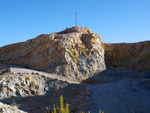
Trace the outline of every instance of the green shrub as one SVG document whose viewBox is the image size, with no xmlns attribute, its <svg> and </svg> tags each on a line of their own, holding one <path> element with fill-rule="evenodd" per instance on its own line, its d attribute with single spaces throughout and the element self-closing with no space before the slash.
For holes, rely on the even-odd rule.
<svg viewBox="0 0 150 113">
<path fill-rule="evenodd" d="M 60 106 L 59 108 L 57 104 L 56 107 L 54 103 L 53 108 L 53 110 L 51 111 L 50 112 L 47 108 L 47 113 L 70 113 L 69 110 L 69 104 L 66 103 L 65 107 L 64 108 L 63 96 L 61 94 L 60 99 Z M 105 112 L 100 110 L 99 113 L 103 113 Z M 90 113 L 90 111 L 87 112 Z M 83 113 L 85 112 L 80 112 Z"/>
<path fill-rule="evenodd" d="M 66 103 L 65 107 L 64 108 L 63 97 L 61 94 L 60 99 L 60 107 L 58 107 L 58 104 L 56 107 L 54 103 L 53 108 L 52 112 L 51 110 L 50 112 L 48 108 L 47 110 L 47 113 L 70 113 L 69 110 L 69 104 Z"/>
</svg>

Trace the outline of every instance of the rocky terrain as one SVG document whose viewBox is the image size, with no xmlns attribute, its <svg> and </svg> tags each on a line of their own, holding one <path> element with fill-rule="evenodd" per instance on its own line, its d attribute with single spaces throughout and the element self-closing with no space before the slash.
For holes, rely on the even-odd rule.
<svg viewBox="0 0 150 113">
<path fill-rule="evenodd" d="M 6 104 L 4 104 L 0 102 L 0 112 L 3 113 L 28 113 L 20 110 L 18 110 L 18 108 L 14 106 L 10 106 Z"/>
<path fill-rule="evenodd" d="M 104 59 L 104 50 L 102 41 L 100 36 L 94 33 L 88 28 L 76 27 L 72 27 L 74 28 L 67 29 L 61 32 L 41 35 L 34 39 L 29 40 L 25 42 L 16 44 L 10 45 L 0 48 L 0 61 L 1 63 L 17 65 L 28 67 L 39 70 L 45 71 L 51 73 L 55 73 L 59 75 L 64 76 L 70 77 L 73 79 L 82 80 L 97 74 L 106 69 Z"/>
<path fill-rule="evenodd" d="M 117 68 L 123 67 L 123 68 L 136 70 L 141 71 L 149 71 L 150 69 L 150 41 L 144 41 L 146 42 L 132 43 L 128 43 L 112 44 L 105 44 L 105 60 L 108 67 L 112 69 Z"/>
<path fill-rule="evenodd" d="M 1 72 L 5 70 L 5 74 L 4 72 L 0 77 L 0 101 L 9 105 L 15 106 L 20 109 L 26 112 L 35 113 L 37 113 L 46 112 L 46 108 L 52 109 L 54 104 L 59 102 L 59 98 L 61 94 L 62 96 L 63 94 L 65 102 L 69 103 L 71 107 L 69 108 L 73 110 L 73 111 L 77 111 L 82 110 L 85 106 L 85 109 L 88 105 L 88 97 L 90 89 L 83 85 L 78 82 L 75 82 L 59 76 L 54 74 L 54 75 L 48 73 L 27 69 L 23 67 L 18 67 L 12 66 L 10 69 L 10 66 L 3 65 L 1 66 L 5 68 L 1 70 Z"/>
<path fill-rule="evenodd" d="M 92 32 L 89 28 L 77 27 L 73 27 L 57 33 L 45 34 L 40 35 L 34 39 L 24 42 L 5 46 L 0 48 L 0 112 L 5 113 L 22 113 L 26 112 L 33 113 L 46 113 L 47 109 L 51 110 L 53 108 L 53 104 L 59 103 L 59 98 L 62 94 L 64 98 L 64 103 L 68 102 L 71 113 L 79 113 L 82 111 L 86 112 L 91 111 L 91 113 L 98 113 L 100 109 L 106 113 L 150 113 L 150 49 L 150 42 L 131 43 L 109 44 L 103 43 L 100 36 Z"/>
</svg>

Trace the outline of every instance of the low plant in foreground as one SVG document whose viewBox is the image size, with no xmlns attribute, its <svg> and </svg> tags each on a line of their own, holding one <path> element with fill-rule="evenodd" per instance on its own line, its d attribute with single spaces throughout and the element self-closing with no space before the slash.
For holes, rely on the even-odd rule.
<svg viewBox="0 0 150 113">
<path fill-rule="evenodd" d="M 70 113 L 69 108 L 69 104 L 66 103 L 65 107 L 63 101 L 63 96 L 61 94 L 60 99 L 60 106 L 59 108 L 57 104 L 56 107 L 54 103 L 53 108 L 52 112 L 51 110 L 50 112 L 48 108 L 47 107 L 47 112 L 45 113 Z M 100 110 L 99 113 L 103 113 L 105 112 Z M 84 113 L 86 112 L 82 112 L 80 113 Z M 90 111 L 87 112 L 90 113 Z"/>
<path fill-rule="evenodd" d="M 69 110 L 69 104 L 66 103 L 65 107 L 63 101 L 63 96 L 61 94 L 60 99 L 60 107 L 58 107 L 58 104 L 56 107 L 54 103 L 53 107 L 53 111 L 49 111 L 47 108 L 47 113 L 70 113 Z"/>
</svg>

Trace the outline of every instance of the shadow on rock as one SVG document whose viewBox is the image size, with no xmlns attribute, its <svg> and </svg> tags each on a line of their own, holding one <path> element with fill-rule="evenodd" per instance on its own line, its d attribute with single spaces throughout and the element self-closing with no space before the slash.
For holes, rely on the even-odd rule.
<svg viewBox="0 0 150 113">
<path fill-rule="evenodd" d="M 70 84 L 63 88 L 57 89 L 52 88 L 47 91 L 45 95 L 36 96 L 18 97 L 14 97 L 3 99 L 0 100 L 2 102 L 6 104 L 13 105 L 17 106 L 18 108 L 19 109 L 28 112 L 33 113 L 37 113 L 46 112 L 46 108 L 47 106 L 49 110 L 53 108 L 53 104 L 56 104 L 56 102 L 59 106 L 59 101 L 60 95 L 63 95 L 64 99 L 64 103 L 66 103 L 67 102 L 70 106 L 70 110 L 74 112 L 77 112 L 83 110 L 87 107 L 88 107 L 88 95 L 90 90 L 83 85 L 77 84 Z"/>
</svg>

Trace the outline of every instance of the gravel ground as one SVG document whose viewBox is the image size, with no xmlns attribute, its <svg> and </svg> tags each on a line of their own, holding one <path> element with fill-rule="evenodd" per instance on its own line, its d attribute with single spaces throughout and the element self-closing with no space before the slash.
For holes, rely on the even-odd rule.
<svg viewBox="0 0 150 113">
<path fill-rule="evenodd" d="M 79 113 L 79 111 L 91 111 L 91 113 L 98 113 L 100 109 L 106 113 L 150 113 L 150 72 L 141 72 L 130 70 L 116 69 L 118 70 L 107 70 L 98 75 L 88 79 L 80 83 L 76 81 L 72 81 L 70 78 L 60 77 L 56 75 L 42 72 L 21 67 L 13 66 L 9 69 L 8 66 L 4 66 L 1 70 L 0 73 L 3 71 L 3 74 L 0 75 L 0 102 L 13 106 L 15 106 L 21 110 L 32 113 L 37 113 L 46 112 L 46 106 L 50 109 L 52 108 L 54 103 L 59 103 L 59 96 L 62 95 L 64 96 L 64 100 L 70 104 L 70 109 L 76 113 Z M 5 67 L 7 70 L 4 70 Z"/>
</svg>

